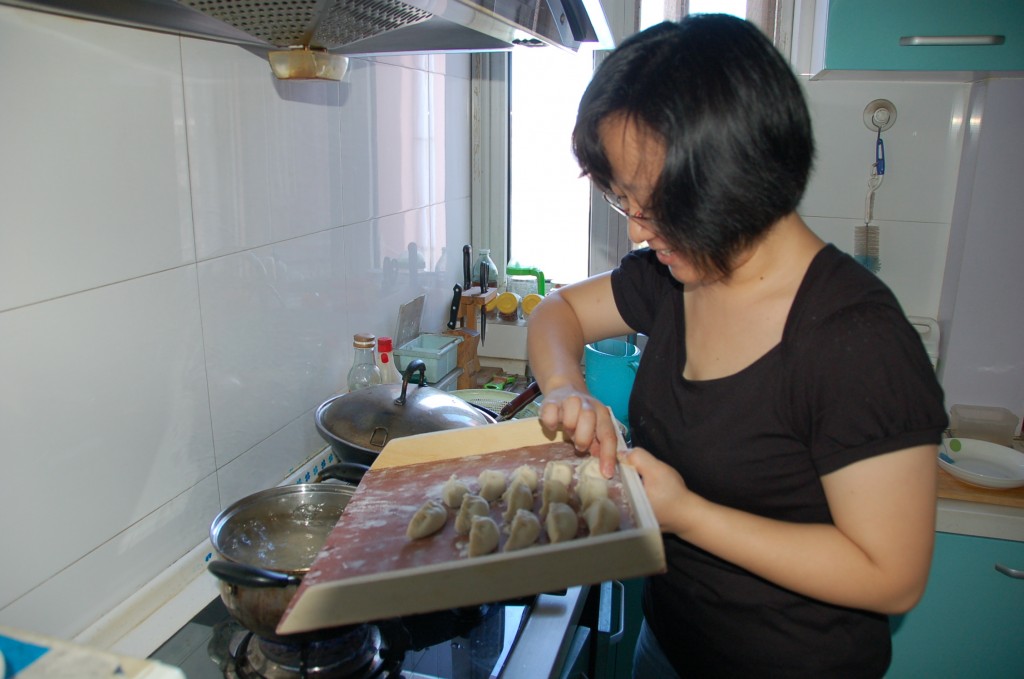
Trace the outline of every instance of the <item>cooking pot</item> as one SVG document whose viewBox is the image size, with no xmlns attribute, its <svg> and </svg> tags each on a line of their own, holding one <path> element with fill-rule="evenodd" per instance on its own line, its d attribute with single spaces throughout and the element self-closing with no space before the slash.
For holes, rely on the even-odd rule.
<svg viewBox="0 0 1024 679">
<path fill-rule="evenodd" d="M 429 432 L 492 424 L 498 419 L 492 414 L 442 390 L 425 385 L 425 362 L 416 358 L 406 366 L 401 384 L 381 384 L 333 397 L 318 407 L 315 416 L 316 428 L 341 460 L 371 466 L 383 447 L 392 439 Z M 418 371 L 419 375 L 416 383 L 411 379 Z"/>
<path fill-rule="evenodd" d="M 352 485 L 332 483 L 286 485 L 264 490 L 239 500 L 218 514 L 210 529 L 210 539 L 218 558 L 208 563 L 208 570 L 218 578 L 221 598 L 231 615 L 243 626 L 262 638 L 288 641 L 307 640 L 326 635 L 335 636 L 339 631 L 282 636 L 277 635 L 276 627 L 286 608 L 341 515 L 356 488 Z"/>
</svg>

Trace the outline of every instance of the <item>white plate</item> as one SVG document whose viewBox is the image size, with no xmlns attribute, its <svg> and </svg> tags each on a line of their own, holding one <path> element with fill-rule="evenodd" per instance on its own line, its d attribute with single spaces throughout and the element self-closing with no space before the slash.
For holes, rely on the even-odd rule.
<svg viewBox="0 0 1024 679">
<path fill-rule="evenodd" d="M 945 439 L 940 447 L 938 460 L 940 467 L 962 481 L 974 485 L 989 488 L 1006 489 L 1024 486 L 1024 454 L 1011 448 L 980 440 L 961 438 Z"/>
</svg>

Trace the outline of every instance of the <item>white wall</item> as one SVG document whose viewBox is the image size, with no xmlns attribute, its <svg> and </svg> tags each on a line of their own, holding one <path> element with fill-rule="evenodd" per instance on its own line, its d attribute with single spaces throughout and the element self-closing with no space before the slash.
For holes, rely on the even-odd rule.
<svg viewBox="0 0 1024 679">
<path fill-rule="evenodd" d="M 874 99 L 887 99 L 894 104 L 898 115 L 894 125 L 882 134 L 886 157 L 886 174 L 875 196 L 873 224 L 879 224 L 881 269 L 878 276 L 892 288 L 907 314 L 937 318 L 964 130 L 964 114 L 970 91 L 970 83 L 861 81 L 804 81 L 814 125 L 817 154 L 815 170 L 799 211 L 807 222 L 821 237 L 852 253 L 855 227 L 864 223 L 868 175 L 875 158 L 876 134 L 863 123 L 863 109 Z"/>
<path fill-rule="evenodd" d="M 232 501 L 278 482 L 324 446 L 313 426 L 312 410 L 342 385 L 352 356 L 351 337 L 357 331 L 392 334 L 400 304 L 428 292 L 424 329 L 440 328 L 455 276 L 436 269 L 458 270 L 461 245 L 469 239 L 469 56 L 420 56 L 352 61 L 344 83 L 277 82 L 264 59 L 236 46 L 86 22 L 0 7 L 0 334 L 0 545 L 0 624 L 71 638 L 206 538 L 211 519 Z M 412 283 L 406 271 L 389 283 L 380 278 L 383 257 L 406 260 L 408 243 L 415 242 L 427 266 Z"/>
<path fill-rule="evenodd" d="M 885 144 L 887 172 L 875 198 L 874 221 L 880 228 L 880 278 L 893 289 L 907 314 L 938 319 L 941 332 L 939 375 L 945 391 L 947 408 L 956 403 L 1004 407 L 1020 418 L 1024 413 L 1024 319 L 1019 311 L 1024 275 L 1020 260 L 1024 247 L 1024 196 L 1020 179 L 1024 174 L 1024 132 L 1019 119 L 1024 104 L 1024 80 L 1006 78 L 971 83 L 894 81 L 892 74 L 881 80 L 803 80 L 811 107 L 818 150 L 816 168 L 800 210 L 808 224 L 825 239 L 852 253 L 854 228 L 863 222 L 868 170 L 874 159 L 874 135 L 863 123 L 863 108 L 874 99 L 889 99 L 898 110 L 895 125 L 881 135 Z"/>
</svg>

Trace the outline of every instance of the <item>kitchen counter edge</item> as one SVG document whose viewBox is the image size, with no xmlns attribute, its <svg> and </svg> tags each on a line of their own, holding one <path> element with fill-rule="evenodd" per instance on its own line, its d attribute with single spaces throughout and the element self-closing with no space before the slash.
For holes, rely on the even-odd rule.
<svg viewBox="0 0 1024 679">
<path fill-rule="evenodd" d="M 1024 542 L 1024 509 L 962 500 L 939 498 L 937 508 L 936 531 L 941 532 L 980 537 L 1001 539 Z"/>
</svg>

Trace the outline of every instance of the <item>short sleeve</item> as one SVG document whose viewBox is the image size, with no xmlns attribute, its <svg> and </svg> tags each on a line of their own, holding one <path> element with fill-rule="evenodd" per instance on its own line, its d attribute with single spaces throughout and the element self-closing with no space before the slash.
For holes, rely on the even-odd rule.
<svg viewBox="0 0 1024 679">
<path fill-rule="evenodd" d="M 612 286 L 614 298 L 619 313 L 629 326 L 638 332 L 649 335 L 668 294 L 681 287 L 671 276 L 666 267 L 658 262 L 654 253 L 650 249 L 644 248 L 627 254 L 612 273 Z"/>
<path fill-rule="evenodd" d="M 820 323 L 807 335 L 794 359 L 800 367 L 793 372 L 802 396 L 794 401 L 807 419 L 812 455 L 819 474 L 824 475 L 862 459 L 915 446 L 938 443 L 947 424 L 943 393 L 918 334 L 896 306 L 873 303 L 864 303 L 843 309 Z"/>
</svg>

